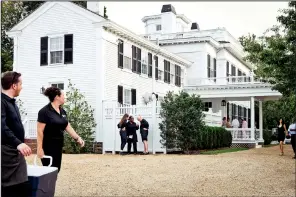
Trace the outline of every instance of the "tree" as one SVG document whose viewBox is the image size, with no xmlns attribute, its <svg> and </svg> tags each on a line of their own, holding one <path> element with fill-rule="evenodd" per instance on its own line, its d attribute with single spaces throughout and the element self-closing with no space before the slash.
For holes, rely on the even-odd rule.
<svg viewBox="0 0 296 197">
<path fill-rule="evenodd" d="M 12 69 L 13 61 L 13 40 L 7 36 L 6 32 L 8 31 L 14 26 L 34 11 L 45 2 L 43 1 L 1 1 L 1 61 L 1 68 L 2 72 L 9 71 L 13 70 Z M 74 3 L 86 8 L 86 1 L 74 1 Z"/>
<path fill-rule="evenodd" d="M 77 133 L 80 136 L 85 140 L 85 148 L 80 148 L 78 144 L 68 135 L 65 136 L 65 142 L 64 151 L 67 153 L 82 153 L 91 152 L 94 139 L 93 134 L 94 136 L 96 124 L 94 117 L 94 111 L 91 107 L 85 100 L 84 95 L 80 93 L 79 89 L 75 88 L 69 79 L 69 84 L 68 88 L 69 90 L 66 94 L 67 98 L 67 102 L 64 106 L 65 111 L 67 112 L 68 120 L 73 128 Z"/>
<path fill-rule="evenodd" d="M 108 19 L 107 10 L 107 9 L 104 5 L 104 18 L 107 19 Z"/>
<path fill-rule="evenodd" d="M 248 55 L 244 59 L 256 65 L 255 73 L 257 76 L 262 77 L 268 82 L 274 85 L 273 89 L 277 90 L 283 94 L 283 98 L 278 101 L 272 101 L 264 102 L 263 108 L 264 118 L 264 128 L 273 128 L 278 120 L 282 118 L 289 122 L 294 117 L 296 117 L 295 97 L 296 93 L 296 79 L 295 81 L 296 73 L 296 2 L 292 1 L 288 3 L 289 7 L 288 9 L 281 10 L 281 15 L 276 18 L 280 23 L 280 25 L 274 26 L 266 31 L 261 37 L 257 37 L 255 34 L 240 37 L 239 39 Z"/>
<path fill-rule="evenodd" d="M 255 71 L 256 75 L 262 77 L 272 84 L 274 84 L 273 88 L 285 95 L 296 94 L 296 80 L 294 80 L 296 73 L 296 2 L 290 1 L 288 9 L 281 10 L 282 15 L 278 16 L 277 19 L 280 23 L 280 25 L 271 28 L 267 30 L 263 36 L 258 38 L 257 39 L 255 35 L 241 36 L 240 41 L 248 55 L 247 54 L 246 60 L 254 64 L 257 68 Z"/>
<path fill-rule="evenodd" d="M 201 147 L 201 133 L 205 125 L 204 120 L 204 115 L 202 111 L 204 105 L 202 101 L 199 97 L 195 95 L 191 95 L 191 96 L 187 93 L 182 91 L 178 95 L 171 92 L 168 92 L 164 99 L 161 103 L 161 110 L 160 114 L 162 121 L 159 125 L 160 126 L 162 141 L 161 139 L 161 143 L 168 148 L 179 148 L 184 151 L 197 150 Z"/>
</svg>

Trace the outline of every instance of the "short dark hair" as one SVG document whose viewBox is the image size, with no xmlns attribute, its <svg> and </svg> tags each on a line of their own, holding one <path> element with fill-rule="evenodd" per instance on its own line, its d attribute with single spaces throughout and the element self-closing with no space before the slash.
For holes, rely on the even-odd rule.
<svg viewBox="0 0 296 197">
<path fill-rule="evenodd" d="M 59 88 L 55 87 L 49 87 L 44 91 L 44 95 L 49 98 L 50 102 L 54 102 L 53 101 L 56 96 L 60 96 L 61 94 L 61 90 Z"/>
<path fill-rule="evenodd" d="M 2 74 L 1 80 L 2 88 L 5 90 L 9 90 L 13 84 L 17 84 L 19 82 L 19 78 L 21 75 L 20 73 L 12 71 L 7 71 Z"/>
</svg>

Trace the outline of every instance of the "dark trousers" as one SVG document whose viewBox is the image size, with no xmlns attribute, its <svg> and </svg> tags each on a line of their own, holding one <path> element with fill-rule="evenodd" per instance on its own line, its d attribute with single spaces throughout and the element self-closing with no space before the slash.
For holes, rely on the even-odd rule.
<svg viewBox="0 0 296 197">
<path fill-rule="evenodd" d="M 60 171 L 62 158 L 63 143 L 59 142 L 60 143 L 44 144 L 43 146 L 44 154 L 47 156 L 51 156 L 52 158 L 52 167 L 56 167 L 58 168 L 58 172 Z M 46 158 L 42 158 L 41 161 L 43 165 L 44 166 L 48 166 L 50 163 L 50 159 Z"/>
<path fill-rule="evenodd" d="M 134 139 L 130 139 L 130 138 L 127 140 L 128 144 L 128 153 L 131 153 L 131 146 L 133 143 L 133 147 L 134 153 L 137 153 L 137 143 Z"/>
<path fill-rule="evenodd" d="M 126 131 L 120 131 L 121 141 L 121 150 L 123 150 L 127 142 L 127 136 Z"/>
<path fill-rule="evenodd" d="M 4 197 L 29 197 L 30 195 L 30 184 L 28 181 L 23 183 L 11 186 L 1 187 L 1 196 Z"/>
<path fill-rule="evenodd" d="M 296 134 L 292 134 L 291 137 L 291 143 L 294 153 L 295 157 L 296 155 Z"/>
</svg>

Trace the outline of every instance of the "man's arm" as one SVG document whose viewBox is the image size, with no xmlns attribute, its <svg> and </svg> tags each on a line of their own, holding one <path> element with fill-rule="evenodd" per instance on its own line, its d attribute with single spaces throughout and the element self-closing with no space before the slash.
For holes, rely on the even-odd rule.
<svg viewBox="0 0 296 197">
<path fill-rule="evenodd" d="M 22 142 L 18 139 L 7 125 L 6 122 L 6 107 L 3 101 L 1 103 L 1 137 L 3 140 L 4 138 L 7 143 L 15 148 L 17 148 Z"/>
</svg>

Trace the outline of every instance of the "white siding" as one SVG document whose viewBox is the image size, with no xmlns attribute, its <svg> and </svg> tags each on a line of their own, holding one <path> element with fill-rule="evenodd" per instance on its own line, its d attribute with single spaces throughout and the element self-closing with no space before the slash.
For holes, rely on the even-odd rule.
<svg viewBox="0 0 296 197">
<path fill-rule="evenodd" d="M 105 74 L 106 78 L 105 87 L 106 96 L 103 100 L 113 100 L 117 101 L 117 97 L 118 85 L 122 86 L 129 89 L 136 89 L 137 99 L 137 104 L 144 105 L 143 98 L 142 98 L 146 92 L 151 94 L 153 91 L 162 95 L 164 95 L 169 91 L 177 91 L 181 89 L 180 87 L 176 87 L 175 85 L 157 81 L 155 90 L 152 89 L 152 78 L 134 73 L 130 70 L 118 68 L 118 63 L 117 46 L 116 39 L 120 38 L 110 33 L 106 32 L 107 36 L 106 37 L 106 55 Z M 134 45 L 142 49 L 142 53 L 147 53 L 150 51 L 146 49 L 122 38 L 121 38 L 124 42 L 124 55 L 128 54 L 132 57 L 131 46 Z M 163 65 L 163 57 L 158 55 L 159 61 L 159 68 L 163 70 L 164 66 Z M 171 68 L 174 67 L 175 63 L 167 59 L 167 60 L 171 62 Z M 156 54 L 152 53 L 153 57 Z"/>
<path fill-rule="evenodd" d="M 96 77 L 94 74 L 95 66 L 95 33 L 93 25 L 91 21 L 59 4 L 54 5 L 54 6 L 25 28 L 19 38 L 19 62 L 18 71 L 22 73 L 23 79 L 23 89 L 20 97 L 23 101 L 28 114 L 28 118 L 37 119 L 37 114 L 40 109 L 49 102 L 46 97 L 40 94 L 40 89 L 43 85 L 45 88 L 49 86 L 51 82 L 64 82 L 67 89 L 67 80 L 69 79 L 79 88 L 93 108 L 96 108 L 95 103 L 97 92 L 92 84 L 96 81 Z M 73 59 L 74 63 L 66 65 L 46 66 L 40 66 L 40 38 L 44 36 L 51 36 L 56 34 L 73 34 Z"/>
<path fill-rule="evenodd" d="M 162 31 L 156 31 L 156 25 L 161 25 L 161 19 L 150 19 L 146 21 L 145 26 L 145 30 L 146 34 L 160 33 Z"/>
</svg>

